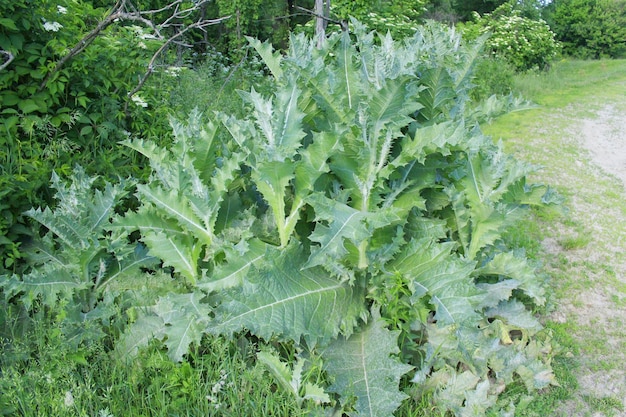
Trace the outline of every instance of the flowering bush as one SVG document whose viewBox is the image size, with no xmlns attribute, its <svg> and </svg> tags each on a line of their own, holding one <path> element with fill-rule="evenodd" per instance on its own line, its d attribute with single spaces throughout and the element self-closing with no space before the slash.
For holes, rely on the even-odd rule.
<svg viewBox="0 0 626 417">
<path fill-rule="evenodd" d="M 492 13 L 481 16 L 476 13 L 473 21 L 463 25 L 462 29 L 465 38 L 474 39 L 489 33 L 489 37 L 485 46 L 493 58 L 507 60 L 518 72 L 536 68 L 541 69 L 545 68 L 558 53 L 561 45 L 556 41 L 555 36 L 546 22 L 542 20 L 533 20 L 522 16 L 520 9 L 515 11 L 513 3 L 506 3 L 498 8 Z"/>
</svg>

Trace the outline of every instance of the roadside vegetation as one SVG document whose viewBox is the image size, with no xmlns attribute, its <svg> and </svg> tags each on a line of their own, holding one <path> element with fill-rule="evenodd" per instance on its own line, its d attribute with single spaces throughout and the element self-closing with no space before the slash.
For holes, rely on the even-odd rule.
<svg viewBox="0 0 626 417">
<path fill-rule="evenodd" d="M 542 263 L 544 271 L 549 274 L 553 295 L 548 309 L 542 313 L 544 324 L 551 329 L 560 348 L 552 366 L 561 385 L 535 398 L 524 415 L 599 415 L 614 416 L 623 414 L 625 388 L 619 377 L 626 334 L 623 330 L 624 314 L 624 242 L 620 237 L 624 232 L 624 216 L 626 212 L 623 182 L 613 174 L 601 158 L 593 157 L 593 144 L 585 146 L 585 136 L 595 137 L 599 143 L 602 125 L 615 130 L 611 125 L 624 119 L 611 119 L 602 115 L 607 106 L 614 106 L 617 112 L 622 111 L 626 89 L 626 60 L 581 61 L 564 60 L 554 64 L 549 72 L 542 74 L 526 74 L 515 77 L 515 89 L 538 104 L 538 108 L 504 116 L 485 128 L 487 133 L 503 139 L 507 150 L 520 158 L 542 166 L 531 178 L 553 184 L 566 199 L 562 214 L 533 209 L 532 221 L 522 223 L 512 237 L 522 241 L 530 257 Z M 589 132 L 584 131 L 585 121 L 595 121 L 597 128 Z"/>
<path fill-rule="evenodd" d="M 569 118 L 554 119 L 549 135 L 536 136 L 546 112 L 583 117 L 603 102 L 622 98 L 624 61 L 559 61 L 560 35 L 540 17 L 569 15 L 567 7 L 555 10 L 535 2 L 506 2 L 456 25 L 420 20 L 427 15 L 462 16 L 455 2 L 384 3 L 375 14 L 362 2 L 335 2 L 322 39 L 309 16 L 289 13 L 282 1 L 263 8 L 259 1 L 141 2 L 120 1 L 107 9 L 100 2 L 20 1 L 1 5 L 0 31 L 1 172 L 0 275 L 0 415 L 151 416 L 188 415 L 285 415 L 434 416 L 529 415 L 624 410 L 618 395 L 581 390 L 579 369 L 590 369 L 600 340 L 588 337 L 598 322 L 581 320 L 573 311 L 585 301 L 570 294 L 604 285 L 614 290 L 609 300 L 619 307 L 624 299 L 612 250 L 590 231 L 620 222 L 619 218 L 590 223 L 578 217 L 591 214 L 587 205 L 603 196 L 602 208 L 624 207 L 609 178 L 587 195 L 570 179 L 582 167 L 597 176 L 573 140 Z M 597 366 L 610 371 L 620 359 L 605 349 Z M 625 340 L 619 330 L 604 329 L 613 346 Z M 607 253 L 586 260 L 579 254 L 592 246 Z M 606 51 L 619 56 L 619 38 Z"/>
</svg>

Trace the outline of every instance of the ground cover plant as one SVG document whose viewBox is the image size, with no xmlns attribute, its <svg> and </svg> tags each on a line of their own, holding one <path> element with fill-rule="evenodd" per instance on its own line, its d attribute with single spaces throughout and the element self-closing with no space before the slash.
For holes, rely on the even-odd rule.
<svg viewBox="0 0 626 417">
<path fill-rule="evenodd" d="M 507 385 L 517 380 L 529 393 L 555 382 L 550 366 L 550 340 L 530 311 L 546 302 L 542 282 L 522 253 L 508 249 L 501 235 L 532 206 L 556 202 L 549 188 L 525 182 L 533 167 L 512 158 L 480 130 L 478 118 L 485 114 L 470 108 L 472 70 L 481 44 L 464 44 L 457 32 L 435 25 L 425 26 L 403 43 L 356 28 L 355 33 L 332 35 L 321 49 L 304 35 L 294 36 L 285 57 L 258 41 L 249 40 L 272 73 L 272 95 L 251 90 L 242 93 L 248 116 L 193 114 L 187 122 L 172 121 L 174 141 L 170 148 L 141 138 L 125 141 L 123 145 L 145 156 L 150 164 L 150 181 L 134 183 L 137 208 L 121 214 L 116 208 L 130 188 L 96 182 L 76 170 L 68 185 L 56 178 L 57 208 L 32 210 L 28 215 L 45 226 L 41 244 L 34 246 L 30 273 L 2 278 L 3 293 L 21 306 L 20 315 L 51 313 L 64 337 L 71 337 L 82 350 L 106 335 L 117 356 L 138 355 L 162 341 L 171 359 L 190 364 L 210 339 L 261 348 L 255 355 L 299 408 L 321 411 L 376 416 L 391 415 L 402 403 L 431 401 L 438 407 L 458 415 L 484 415 Z M 63 282 L 51 280 L 60 275 L 69 278 Z"/>
</svg>

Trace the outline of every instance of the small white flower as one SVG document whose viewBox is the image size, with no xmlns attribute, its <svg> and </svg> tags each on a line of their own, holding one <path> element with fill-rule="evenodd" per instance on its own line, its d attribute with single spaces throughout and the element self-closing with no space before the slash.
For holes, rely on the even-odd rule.
<svg viewBox="0 0 626 417">
<path fill-rule="evenodd" d="M 147 47 L 145 43 L 144 42 L 140 42 L 136 45 L 140 48 L 143 49 L 147 49 Z"/>
<path fill-rule="evenodd" d="M 70 390 L 65 393 L 64 404 L 67 408 L 68 406 L 68 408 L 73 406 L 74 404 L 74 398 Z"/>
<path fill-rule="evenodd" d="M 63 15 L 67 13 L 67 8 L 64 7 L 60 5 L 57 5 L 57 7 L 58 13 L 63 14 Z"/>
<path fill-rule="evenodd" d="M 182 67 L 170 66 L 165 71 L 167 74 L 173 77 L 177 77 L 183 69 Z"/>
<path fill-rule="evenodd" d="M 148 107 L 148 103 L 138 95 L 133 95 L 131 98 L 134 103 L 138 106 L 145 108 Z"/>
<path fill-rule="evenodd" d="M 51 31 L 56 32 L 61 28 L 63 27 L 60 23 L 56 22 L 52 22 L 44 21 L 44 29 L 47 31 Z"/>
</svg>

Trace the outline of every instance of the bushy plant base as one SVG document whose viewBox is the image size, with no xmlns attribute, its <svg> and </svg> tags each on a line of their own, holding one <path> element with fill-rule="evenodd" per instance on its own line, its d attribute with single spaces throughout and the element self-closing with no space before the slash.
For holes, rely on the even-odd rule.
<svg viewBox="0 0 626 417">
<path fill-rule="evenodd" d="M 110 186 L 89 196 L 89 181 L 77 173 L 71 186 L 57 185 L 59 208 L 30 211 L 29 215 L 50 230 L 37 250 L 31 274 L 2 279 L 4 292 L 30 308 L 34 299 L 50 309 L 69 306 L 62 320 L 79 346 L 93 338 L 112 338 L 117 356 L 132 355 L 155 339 L 164 343 L 172 360 L 183 362 L 206 335 L 229 339 L 243 334 L 272 343 L 256 357 L 302 409 L 337 411 L 362 416 L 390 416 L 404 401 L 430 399 L 441 408 L 462 416 L 483 415 L 510 381 L 521 380 L 529 392 L 555 383 L 549 364 L 550 342 L 529 308 L 545 304 L 543 284 L 522 254 L 507 249 L 501 235 L 524 214 L 529 205 L 556 202 L 549 188 L 525 183 L 532 167 L 514 159 L 480 132 L 478 113 L 469 107 L 473 65 L 482 45 L 464 45 L 453 31 L 434 25 L 425 26 L 403 43 L 356 28 L 355 33 L 331 36 L 321 48 L 305 36 L 294 36 L 284 57 L 268 45 L 249 39 L 271 72 L 274 92 L 268 97 L 253 90 L 241 93 L 247 107 L 247 117 L 218 114 L 211 120 L 196 112 L 187 123 L 173 122 L 174 144 L 167 149 L 145 139 L 124 142 L 149 160 L 152 173 L 149 182 L 136 184 L 137 210 L 120 215 L 114 209 L 126 194 L 122 186 Z M 83 332 L 101 324 L 100 334 Z M 55 257 L 54 238 L 62 256 Z M 67 277 L 66 281 L 53 280 L 51 275 Z"/>
</svg>

